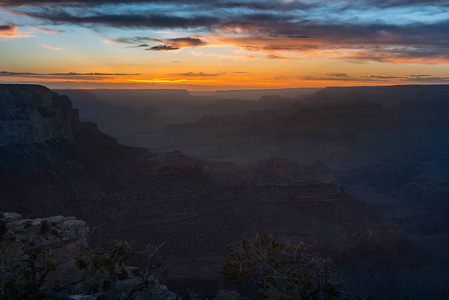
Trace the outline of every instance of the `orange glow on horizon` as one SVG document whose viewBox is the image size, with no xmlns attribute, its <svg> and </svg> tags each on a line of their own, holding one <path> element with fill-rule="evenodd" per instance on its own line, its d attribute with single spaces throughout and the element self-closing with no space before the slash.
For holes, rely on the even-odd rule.
<svg viewBox="0 0 449 300">
<path fill-rule="evenodd" d="M 134 76 L 97 76 L 84 76 L 80 75 L 67 78 L 53 78 L 20 76 L 14 77 L 9 77 L 7 81 L 2 80 L 2 83 L 30 83 L 47 85 L 53 88 L 60 88 L 64 87 L 89 89 L 100 88 L 120 89 L 125 88 L 135 89 L 148 88 L 171 88 L 176 89 L 180 88 L 195 91 L 207 90 L 212 91 L 220 89 L 248 89 L 283 88 L 297 88 L 301 87 L 322 88 L 330 86 L 368 86 L 391 85 L 420 84 L 420 82 L 405 81 L 398 79 L 388 80 L 374 80 L 370 78 L 362 78 L 355 80 L 329 80 L 308 78 L 308 79 L 288 77 L 283 78 L 242 76 L 220 76 L 205 78 L 200 78 L 193 76 L 191 78 L 179 76 L 165 77 L 150 77 L 138 78 Z"/>
</svg>

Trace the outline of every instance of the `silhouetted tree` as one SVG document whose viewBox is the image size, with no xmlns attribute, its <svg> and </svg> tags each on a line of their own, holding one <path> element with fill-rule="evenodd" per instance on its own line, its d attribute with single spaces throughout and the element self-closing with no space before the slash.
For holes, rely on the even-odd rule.
<svg viewBox="0 0 449 300">
<path fill-rule="evenodd" d="M 333 271 L 335 265 L 332 259 L 309 254 L 307 246 L 301 243 L 293 246 L 279 242 L 274 239 L 259 236 L 243 240 L 235 245 L 231 244 L 227 246 L 228 254 L 225 264 L 221 267 L 221 273 L 225 281 L 229 281 L 235 284 L 243 283 L 249 281 L 256 285 L 258 298 L 263 299 L 332 299 L 341 296 L 339 288 L 341 284 L 336 278 Z"/>
<path fill-rule="evenodd" d="M 59 251 L 56 251 L 51 247 L 44 249 L 37 247 L 32 243 L 24 245 L 19 249 L 15 249 L 11 252 L 9 251 L 4 242 L 3 242 L 0 248 L 0 283 L 2 299 L 61 299 L 55 291 L 61 288 L 61 282 L 53 281 L 48 279 L 49 274 L 56 272 L 59 268 L 68 263 L 71 258 L 71 248 Z"/>
<path fill-rule="evenodd" d="M 163 243 L 157 247 L 149 246 L 143 251 L 134 251 L 128 242 L 124 241 L 120 241 L 113 240 L 108 250 L 98 247 L 95 251 L 86 246 L 88 251 L 85 255 L 76 257 L 76 266 L 81 269 L 89 272 L 95 276 L 103 280 L 102 290 L 105 292 L 105 299 L 111 300 L 116 299 L 130 299 L 135 293 L 140 291 L 156 280 L 151 275 L 151 271 L 159 266 L 159 263 L 154 264 L 154 259 L 163 245 Z M 128 278 L 128 271 L 127 264 L 134 254 L 143 254 L 147 255 L 148 259 L 145 270 L 141 274 L 140 279 L 137 283 L 130 287 L 121 295 L 117 295 L 117 285 L 118 281 Z"/>
</svg>

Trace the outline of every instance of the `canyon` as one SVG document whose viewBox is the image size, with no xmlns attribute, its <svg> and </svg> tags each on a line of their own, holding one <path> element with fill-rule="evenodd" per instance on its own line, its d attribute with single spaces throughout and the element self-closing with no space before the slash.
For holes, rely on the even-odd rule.
<svg viewBox="0 0 449 300">
<path fill-rule="evenodd" d="M 0 197 L 2 211 L 16 211 L 25 216 L 46 217 L 56 215 L 73 215 L 86 222 L 92 231 L 91 245 L 103 244 L 113 239 L 135 240 L 138 245 L 166 243 L 163 250 L 164 268 L 160 280 L 172 289 L 182 292 L 189 287 L 211 293 L 224 285 L 218 271 L 226 255 L 226 245 L 254 235 L 270 235 L 286 242 L 304 241 L 313 246 L 316 253 L 333 256 L 346 288 L 357 296 L 369 291 L 376 299 L 427 299 L 448 297 L 448 273 L 435 264 L 433 252 L 423 246 L 428 242 L 411 237 L 410 233 L 446 234 L 446 174 L 425 159 L 424 154 L 438 153 L 445 164 L 444 135 L 447 123 L 443 113 L 436 119 L 431 107 L 416 99 L 416 91 L 412 92 L 407 106 L 402 102 L 389 108 L 372 101 L 373 95 L 388 93 L 383 90 L 326 90 L 296 99 L 279 97 L 264 100 L 265 105 L 235 101 L 235 114 L 195 117 L 222 105 L 214 100 L 201 98 L 194 113 L 190 111 L 182 120 L 191 122 L 171 124 L 177 113 L 164 118 L 165 110 L 149 100 L 144 114 L 130 106 L 122 123 L 108 117 L 121 109 L 115 102 L 103 104 L 96 98 L 81 104 L 80 99 L 93 93 L 76 91 L 80 110 L 96 104 L 96 111 L 79 112 L 98 118 L 102 127 L 112 130 L 121 127 L 146 141 L 139 147 L 125 146 L 90 122 L 80 122 L 68 98 L 40 86 L 16 85 L 0 85 L 0 95 L 4 104 L 0 108 Z M 184 146 L 183 140 L 171 143 L 172 149 L 163 153 L 144 147 L 150 140 L 141 137 L 155 130 L 185 139 L 195 137 L 185 152 L 173 149 L 173 145 Z M 418 89 L 421 98 L 434 97 L 445 105 L 446 90 L 438 88 L 427 94 Z M 425 147 L 418 152 L 420 165 L 408 160 L 418 147 L 399 151 L 417 142 Z M 398 142 L 405 132 L 416 139 Z M 399 145 L 396 153 L 390 154 L 394 139 Z M 422 122 L 419 128 L 409 127 L 418 119 Z M 167 145 L 154 145 L 153 149 L 169 149 Z M 146 131 L 132 131 L 144 123 Z M 407 112 L 403 117 L 397 118 L 395 111 Z M 174 97 L 184 97 L 186 92 L 176 92 Z M 433 134 L 429 140 L 424 138 L 430 129 Z M 198 139 L 204 139 L 204 146 L 198 147 Z"/>
</svg>

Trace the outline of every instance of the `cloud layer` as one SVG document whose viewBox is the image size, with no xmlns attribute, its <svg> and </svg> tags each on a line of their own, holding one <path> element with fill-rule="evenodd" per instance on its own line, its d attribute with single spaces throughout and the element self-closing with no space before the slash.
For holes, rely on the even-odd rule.
<svg viewBox="0 0 449 300">
<path fill-rule="evenodd" d="M 89 81 L 102 80 L 118 77 L 138 76 L 142 74 L 139 73 L 134 74 L 118 73 L 103 73 L 99 72 L 83 73 L 72 72 L 64 73 L 45 73 L 23 72 L 18 72 L 0 71 L 0 78 L 22 78 L 43 80 L 58 81 L 80 81 L 85 80 Z M 54 50 L 60 50 L 59 49 L 52 49 Z"/>
<path fill-rule="evenodd" d="M 449 0 L 336 0 L 331 2 L 322 0 L 296 0 L 291 1 L 273 0 L 192 0 L 188 1 L 174 0 L 146 0 L 134 1 L 112 0 L 0 0 L 0 5 L 7 11 L 28 17 L 45 26 L 54 25 L 72 25 L 105 30 L 109 29 L 124 30 L 122 37 L 108 40 L 113 43 L 125 43 L 127 47 L 155 51 L 175 51 L 188 47 L 200 47 L 218 45 L 241 47 L 244 52 L 258 52 L 270 59 L 311 58 L 332 58 L 353 61 L 370 61 L 402 63 L 406 62 L 423 63 L 449 63 Z M 163 29 L 186 33 L 177 37 L 164 39 L 152 38 L 151 31 Z M 0 28 L 0 36 L 5 38 L 19 34 L 16 27 L 5 25 Z M 147 37 L 133 36 L 127 32 L 137 29 L 150 31 Z"/>
<path fill-rule="evenodd" d="M 92 6 L 130 3 L 137 4 L 183 4 L 233 8 L 240 8 L 242 7 L 261 10 L 276 9 L 287 7 L 288 8 L 299 8 L 303 9 L 317 5 L 330 4 L 329 1 L 321 0 L 312 1 L 308 0 L 277 1 L 267 0 L 250 1 L 240 0 L 229 1 L 215 0 L 136 0 L 132 1 L 124 0 L 0 0 L 0 6 L 11 7 L 28 6 L 53 5 L 78 6 L 81 5 Z M 382 8 L 389 7 L 420 6 L 428 5 L 443 6 L 449 6 L 449 1 L 445 0 L 333 0 L 334 3 L 340 4 L 348 6 L 361 5 L 373 6 Z"/>
</svg>

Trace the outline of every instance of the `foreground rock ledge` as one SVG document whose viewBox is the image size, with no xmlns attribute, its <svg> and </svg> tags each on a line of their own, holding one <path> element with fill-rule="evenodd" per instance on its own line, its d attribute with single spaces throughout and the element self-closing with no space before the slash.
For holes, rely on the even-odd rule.
<svg viewBox="0 0 449 300">
<path fill-rule="evenodd" d="M 17 275 L 6 265 L 12 262 L 17 263 L 29 260 L 35 260 L 35 268 L 40 265 L 42 253 L 46 253 L 47 257 L 51 256 L 57 267 L 49 273 L 42 288 L 48 288 L 63 287 L 61 294 L 65 299 L 96 299 L 97 295 L 90 295 L 86 292 L 89 285 L 86 281 L 85 273 L 75 266 L 75 257 L 86 252 L 87 240 L 89 229 L 84 221 L 72 217 L 54 216 L 45 218 L 27 219 L 16 213 L 0 213 L 0 219 L 4 226 L 3 234 L 0 238 L 1 243 L 0 254 L 0 288 L 13 276 Z M 134 299 L 180 300 L 179 296 L 169 291 L 167 287 L 160 284 L 157 280 L 153 280 L 144 293 L 136 293 Z M 138 278 L 131 277 L 120 282 L 119 287 L 125 290 L 130 286 L 134 286 Z"/>
</svg>

